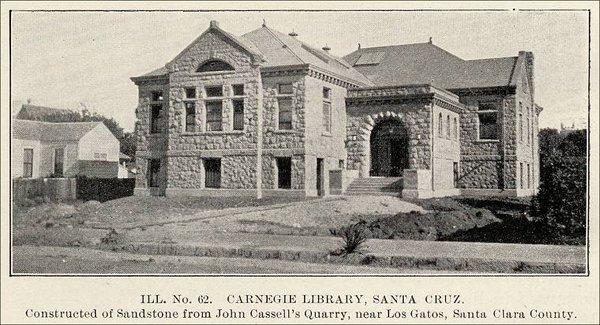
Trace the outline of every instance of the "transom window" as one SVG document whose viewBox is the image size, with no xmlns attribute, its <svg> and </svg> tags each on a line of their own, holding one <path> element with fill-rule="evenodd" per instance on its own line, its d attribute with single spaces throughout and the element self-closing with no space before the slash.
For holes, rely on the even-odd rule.
<svg viewBox="0 0 600 325">
<path fill-rule="evenodd" d="M 233 90 L 233 92 L 234 96 L 240 96 L 244 95 L 244 84 L 236 84 L 232 86 Z"/>
<path fill-rule="evenodd" d="M 163 93 L 160 91 L 155 91 L 151 93 L 151 100 L 155 102 L 159 101 L 163 101 Z"/>
<path fill-rule="evenodd" d="M 222 97 L 223 95 L 223 86 L 221 85 L 217 86 L 209 86 L 205 87 L 206 95 L 208 97 Z"/>
<path fill-rule="evenodd" d="M 478 132 L 480 140 L 498 140 L 498 124 L 497 117 L 498 109 L 495 103 L 480 102 L 478 109 Z"/>
<path fill-rule="evenodd" d="M 209 60 L 200 65 L 196 71 L 197 72 L 210 72 L 227 71 L 231 71 L 235 70 L 231 65 L 223 61 L 219 60 Z"/>
<path fill-rule="evenodd" d="M 287 83 L 285 84 L 278 84 L 278 94 L 292 94 L 293 92 L 293 88 L 291 83 Z"/>
<path fill-rule="evenodd" d="M 185 94 L 187 99 L 192 99 L 196 98 L 196 88 L 186 88 L 185 90 Z"/>
</svg>

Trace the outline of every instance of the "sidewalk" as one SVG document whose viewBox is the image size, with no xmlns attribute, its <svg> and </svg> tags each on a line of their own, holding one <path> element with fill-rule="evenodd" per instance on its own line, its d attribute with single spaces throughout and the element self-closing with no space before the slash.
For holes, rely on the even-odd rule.
<svg viewBox="0 0 600 325">
<path fill-rule="evenodd" d="M 385 267 L 474 271 L 485 273 L 510 273 L 514 272 L 535 273 L 585 273 L 586 248 L 581 246 L 564 246 L 488 243 L 452 242 L 371 239 L 366 242 L 361 254 L 343 257 L 331 255 L 330 252 L 341 247 L 342 239 L 333 237 L 273 235 L 246 233 L 220 233 L 208 232 L 183 234 L 174 242 L 161 243 L 155 240 L 149 241 L 144 231 L 129 233 L 132 243 L 123 247 L 124 251 L 145 254 L 218 257 L 239 257 L 301 261 L 313 263 L 339 263 Z"/>
</svg>

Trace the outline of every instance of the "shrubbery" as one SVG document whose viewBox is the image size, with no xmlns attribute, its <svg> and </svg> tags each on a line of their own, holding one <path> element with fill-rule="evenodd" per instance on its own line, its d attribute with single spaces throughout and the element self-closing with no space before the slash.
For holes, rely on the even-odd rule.
<svg viewBox="0 0 600 325">
<path fill-rule="evenodd" d="M 578 130 L 563 136 L 553 129 L 545 129 L 540 131 L 540 186 L 538 195 L 532 200 L 531 216 L 535 219 L 546 224 L 556 231 L 558 235 L 580 238 L 585 237 L 587 206 L 586 202 L 587 192 L 587 165 L 586 154 L 587 136 L 585 130 Z"/>
</svg>

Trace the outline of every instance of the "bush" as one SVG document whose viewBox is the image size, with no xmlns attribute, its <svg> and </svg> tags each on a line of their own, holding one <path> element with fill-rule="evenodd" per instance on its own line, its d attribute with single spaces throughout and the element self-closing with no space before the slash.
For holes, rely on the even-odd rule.
<svg viewBox="0 0 600 325">
<path fill-rule="evenodd" d="M 540 175 L 540 189 L 538 195 L 533 199 L 531 212 L 531 216 L 538 221 L 542 221 L 562 235 L 575 236 L 585 235 L 586 221 L 586 196 L 587 192 L 586 175 L 586 158 L 579 156 L 568 156 L 559 151 L 542 157 Z"/>
<path fill-rule="evenodd" d="M 341 237 L 345 243 L 341 249 L 341 253 L 346 255 L 351 254 L 355 252 L 360 252 L 361 247 L 367 239 L 366 228 L 366 222 L 362 220 L 358 222 L 347 226 L 343 226 L 338 229 L 331 229 L 330 231 L 333 235 Z"/>
</svg>

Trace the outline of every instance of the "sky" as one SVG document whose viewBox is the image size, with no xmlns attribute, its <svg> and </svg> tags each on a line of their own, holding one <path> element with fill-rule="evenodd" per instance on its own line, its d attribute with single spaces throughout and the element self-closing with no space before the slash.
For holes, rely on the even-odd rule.
<svg viewBox="0 0 600 325">
<path fill-rule="evenodd" d="M 364 47 L 427 42 L 431 36 L 434 44 L 464 59 L 516 56 L 522 50 L 534 52 L 535 61 L 535 102 L 545 108 L 540 117 L 540 127 L 559 127 L 561 123 L 583 127 L 587 123 L 588 89 L 588 12 L 402 12 L 398 11 L 314 12 L 256 12 L 13 12 L 11 26 L 11 101 L 31 102 L 36 105 L 76 109 L 83 105 L 99 113 L 113 118 L 128 131 L 133 131 L 137 101 L 137 88 L 129 78 L 140 75 L 162 66 L 173 58 L 203 32 L 208 28 L 210 20 L 218 20 L 221 28 L 235 35 L 240 35 L 260 27 L 264 19 L 268 26 L 285 33 L 295 31 L 301 40 L 316 47 L 329 46 L 333 54 L 342 56 L 355 50 L 359 43 Z"/>
</svg>

